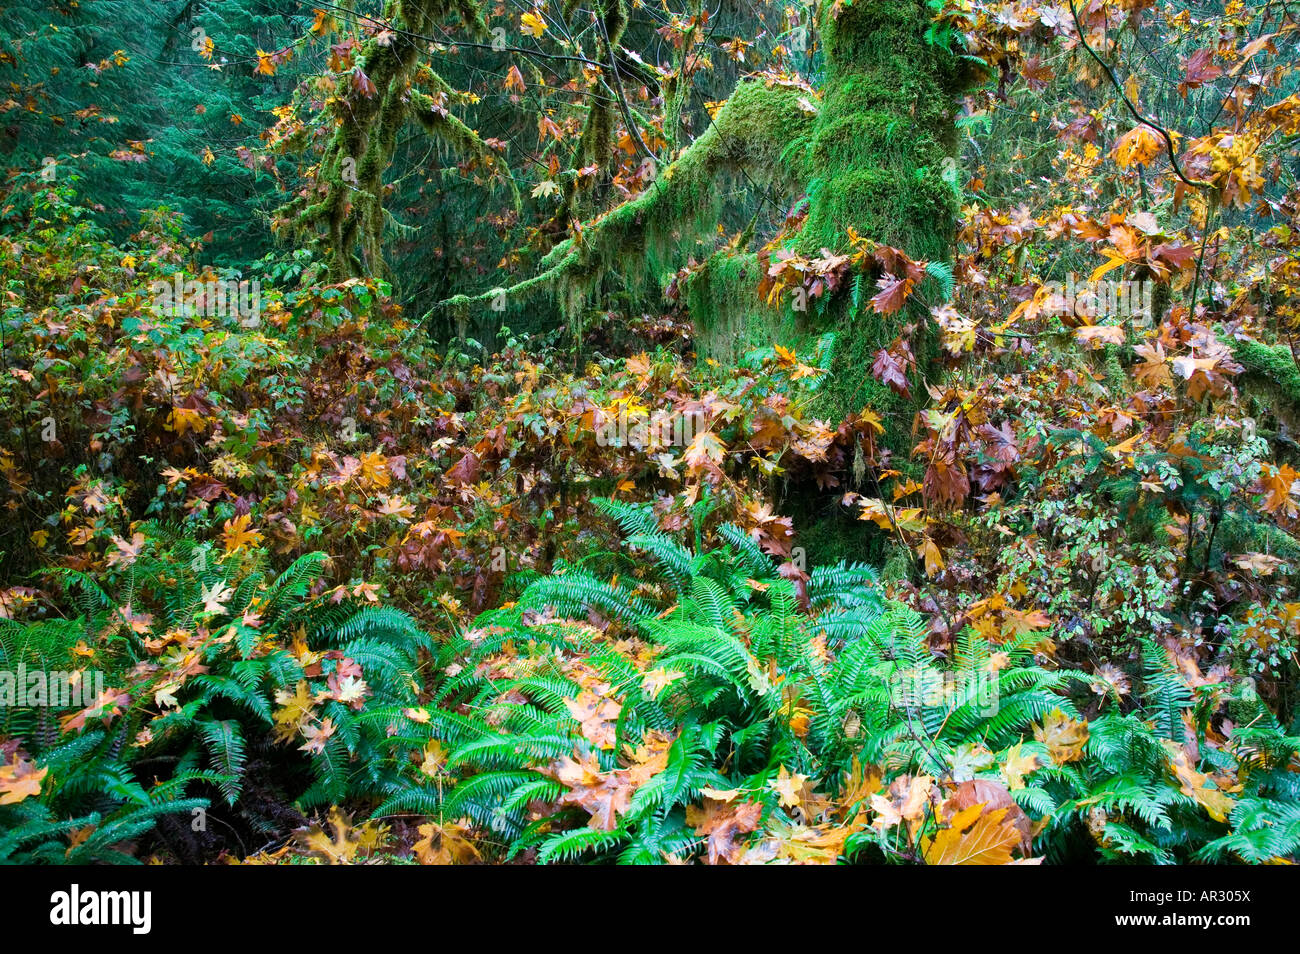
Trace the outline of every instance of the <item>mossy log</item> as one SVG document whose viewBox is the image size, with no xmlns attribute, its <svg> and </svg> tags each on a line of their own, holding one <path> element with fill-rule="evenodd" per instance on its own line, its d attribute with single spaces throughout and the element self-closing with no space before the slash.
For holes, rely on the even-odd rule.
<svg viewBox="0 0 1300 954">
<path fill-rule="evenodd" d="M 1244 369 L 1237 382 L 1246 411 L 1258 418 L 1261 427 L 1266 427 L 1272 432 L 1270 436 L 1291 459 L 1300 454 L 1297 444 L 1300 440 L 1300 369 L 1286 344 L 1270 345 L 1254 340 L 1239 340 L 1232 344 L 1234 356 Z"/>
</svg>

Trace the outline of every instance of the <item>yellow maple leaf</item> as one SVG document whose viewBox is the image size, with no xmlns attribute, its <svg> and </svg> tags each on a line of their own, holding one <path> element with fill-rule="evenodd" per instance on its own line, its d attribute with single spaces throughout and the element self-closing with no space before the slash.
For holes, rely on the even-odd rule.
<svg viewBox="0 0 1300 954">
<path fill-rule="evenodd" d="M 1186 795 L 1195 799 L 1216 822 L 1224 823 L 1235 804 L 1235 800 L 1216 787 L 1205 787 L 1210 780 L 1208 776 L 1197 771 L 1191 764 L 1185 752 L 1174 743 L 1166 741 L 1165 746 L 1170 755 L 1170 764 L 1180 784 L 1181 791 Z"/>
<path fill-rule="evenodd" d="M 684 674 L 678 671 L 656 668 L 645 673 L 642 677 L 642 689 L 649 698 L 654 699 L 658 697 L 667 686 L 678 679 L 683 678 Z"/>
<path fill-rule="evenodd" d="M 546 22 L 539 16 L 530 12 L 521 15 L 521 32 L 535 38 L 541 37 L 547 28 Z"/>
<path fill-rule="evenodd" d="M 933 839 L 922 839 L 922 854 L 927 865 L 1003 865 L 1011 863 L 1011 850 L 1020 841 L 1021 835 L 1014 826 L 1004 820 L 1008 810 L 1004 808 L 984 813 L 985 805 L 981 803 L 970 806 L 953 817 L 949 826 L 938 831 Z"/>
<path fill-rule="evenodd" d="M 1024 787 L 1024 776 L 1028 775 L 1041 766 L 1040 757 L 1036 754 L 1022 754 L 1022 743 L 1018 743 L 1007 751 L 1005 763 L 1002 768 L 1002 773 L 1006 779 L 1011 790 L 1016 790 Z"/>
<path fill-rule="evenodd" d="M 769 780 L 768 784 L 779 796 L 781 805 L 786 808 L 796 808 L 802 803 L 802 789 L 808 777 L 797 773 L 792 775 L 784 765 L 781 765 L 777 779 Z"/>
<path fill-rule="evenodd" d="M 1153 161 L 1164 149 L 1164 143 L 1155 131 L 1149 126 L 1139 125 L 1123 135 L 1116 143 L 1113 154 L 1117 164 L 1123 169 L 1133 165 L 1150 165 Z"/>
<path fill-rule="evenodd" d="M 39 795 L 41 791 L 41 783 L 48 773 L 48 768 L 37 769 L 31 760 L 15 756 L 13 761 L 7 764 L 0 765 L 0 805 L 16 804 L 29 797 Z"/>
<path fill-rule="evenodd" d="M 430 740 L 426 745 L 423 753 L 424 757 L 420 769 L 423 774 L 431 778 L 436 778 L 444 772 L 447 761 L 447 753 L 443 744 L 437 740 Z"/>
<path fill-rule="evenodd" d="M 176 433 L 180 438 L 189 432 L 201 433 L 206 427 L 206 420 L 200 411 L 181 407 L 173 407 L 167 425 L 167 429 Z"/>
<path fill-rule="evenodd" d="M 1089 738 L 1088 722 L 1084 721 L 1075 721 L 1068 717 L 1061 709 L 1057 708 L 1045 716 L 1041 726 L 1035 726 L 1034 731 L 1035 738 L 1047 746 L 1049 753 L 1056 764 L 1061 765 L 1082 759 L 1083 749 Z"/>
<path fill-rule="evenodd" d="M 447 822 L 442 824 L 430 823 L 421 825 L 418 830 L 423 837 L 412 845 L 413 853 L 422 865 L 443 865 L 466 864 L 479 860 L 480 856 L 472 841 L 468 836 L 468 829 L 465 825 L 454 822 Z"/>
<path fill-rule="evenodd" d="M 300 680 L 292 693 L 286 690 L 278 690 L 274 700 L 281 707 L 274 712 L 274 736 L 277 741 L 288 741 L 294 738 L 305 724 L 313 717 L 315 700 L 306 681 Z"/>
<path fill-rule="evenodd" d="M 327 10 L 317 8 L 313 8 L 314 20 L 309 32 L 319 36 L 337 29 L 337 23 Z"/>
<path fill-rule="evenodd" d="M 225 552 L 229 555 L 246 548 L 251 550 L 261 542 L 262 536 L 260 531 L 249 528 L 251 520 L 251 515 L 243 514 L 225 522 L 222 537 L 222 541 Z"/>
<path fill-rule="evenodd" d="M 945 566 L 940 549 L 927 534 L 917 549 L 917 553 L 924 558 L 926 577 L 933 577 L 943 570 Z"/>
<path fill-rule="evenodd" d="M 363 480 L 375 487 L 388 487 L 391 481 L 391 477 L 386 457 L 382 453 L 376 452 L 361 454 L 361 475 Z"/>
<path fill-rule="evenodd" d="M 327 833 L 324 825 L 318 822 L 298 832 L 295 840 L 304 853 L 322 858 L 327 864 L 336 865 L 352 864 L 360 856 L 365 857 L 383 845 L 388 833 L 387 827 L 370 820 L 352 828 L 352 817 L 344 813 L 337 807 L 332 807 L 328 814 L 328 826 L 333 829 L 333 836 Z"/>
</svg>

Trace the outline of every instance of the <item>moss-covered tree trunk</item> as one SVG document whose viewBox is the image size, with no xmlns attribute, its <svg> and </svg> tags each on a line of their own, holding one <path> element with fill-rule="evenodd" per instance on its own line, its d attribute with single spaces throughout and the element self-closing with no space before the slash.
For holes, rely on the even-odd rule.
<svg viewBox="0 0 1300 954">
<path fill-rule="evenodd" d="M 333 281 L 386 272 L 381 243 L 389 217 L 384 207 L 385 175 L 391 164 L 401 128 L 411 119 L 417 120 L 436 141 L 464 156 L 472 156 L 491 169 L 498 160 L 477 134 L 449 112 L 447 103 L 452 91 L 445 80 L 423 65 L 429 37 L 440 22 L 454 16 L 473 33 L 486 34 L 486 27 L 473 0 L 387 0 L 383 17 L 393 28 L 362 42 L 353 58 L 352 66 L 335 77 L 335 94 L 325 115 L 332 127 L 312 185 L 280 209 L 278 216 L 298 234 L 310 236 Z"/>
<path fill-rule="evenodd" d="M 858 0 L 851 6 L 824 9 L 820 20 L 826 67 L 822 104 L 813 129 L 809 160 L 809 213 L 796 243 L 799 251 L 811 255 L 823 248 L 844 250 L 848 228 L 874 241 L 900 249 L 915 260 L 950 261 L 958 208 L 958 191 L 954 188 L 955 100 L 961 83 L 954 54 L 926 41 L 929 16 L 924 0 Z M 886 418 L 892 443 L 897 449 L 910 430 L 912 405 L 869 377 L 874 353 L 889 344 L 906 324 L 916 325 L 909 339 L 923 376 L 930 353 L 927 315 L 914 305 L 886 318 L 842 301 L 831 317 L 843 329 L 827 388 L 828 410 L 845 416 L 870 404 Z"/>
<path fill-rule="evenodd" d="M 948 254 L 955 228 L 956 194 L 942 173 L 955 148 L 955 57 L 923 39 L 929 21 L 923 0 L 858 0 L 858 4 L 841 9 L 837 17 L 825 11 L 821 20 L 826 68 L 822 105 L 814 125 L 810 150 L 809 214 L 800 237 L 805 251 L 816 251 L 822 246 L 843 247 L 847 227 L 875 240 L 902 249 L 915 258 L 940 259 Z"/>
<path fill-rule="evenodd" d="M 819 17 L 825 72 L 821 105 L 812 112 L 805 92 L 783 83 L 742 82 L 705 131 L 644 193 L 585 226 L 581 243 L 562 241 L 543 262 L 540 274 L 515 286 L 447 302 L 452 308 L 475 309 L 504 294 L 515 301 L 544 290 L 558 294 L 562 308 L 573 317 L 602 291 L 676 267 L 691 252 L 693 237 L 715 234 L 720 178 L 729 176 L 808 195 L 808 214 L 789 246 L 805 255 L 849 250 L 849 229 L 876 242 L 898 248 L 914 259 L 948 260 L 954 235 L 958 196 L 952 182 L 956 95 L 962 83 L 956 54 L 926 39 L 931 17 L 925 0 L 840 0 L 823 8 Z M 876 382 L 870 374 L 873 355 L 911 325 L 910 341 L 923 375 L 927 352 L 927 315 L 915 305 L 884 318 L 841 296 L 815 318 L 766 307 L 755 294 L 763 272 L 753 250 L 728 250 L 716 254 L 689 281 L 684 293 L 705 350 L 725 350 L 728 339 L 760 340 L 839 329 L 837 356 L 824 395 L 826 417 L 841 417 L 871 405 L 889 422 L 888 444 L 900 449 L 910 430 L 912 404 Z"/>
</svg>

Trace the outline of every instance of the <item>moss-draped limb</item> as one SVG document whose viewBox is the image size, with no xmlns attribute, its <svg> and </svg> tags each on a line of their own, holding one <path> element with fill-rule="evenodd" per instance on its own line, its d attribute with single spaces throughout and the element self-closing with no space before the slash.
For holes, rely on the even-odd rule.
<svg viewBox="0 0 1300 954">
<path fill-rule="evenodd" d="M 381 242 L 388 217 L 383 207 L 384 175 L 391 164 L 400 130 L 408 120 L 415 119 L 444 146 L 492 166 L 497 157 L 473 130 L 450 114 L 443 103 L 452 92 L 443 79 L 420 64 L 425 47 L 423 39 L 442 20 L 454 14 L 475 33 L 486 33 L 486 26 L 477 7 L 468 0 L 389 0 L 383 15 L 395 30 L 362 43 L 355 57 L 355 69 L 338 77 L 336 94 L 329 113 L 335 128 L 324 148 L 314 188 L 287 204 L 280 212 L 297 233 L 311 235 L 334 280 L 385 271 Z"/>
<path fill-rule="evenodd" d="M 542 260 L 540 273 L 514 286 L 473 297 L 460 296 L 443 304 L 463 310 L 505 297 L 515 301 L 546 290 L 556 292 L 562 311 L 572 318 L 603 286 L 607 276 L 637 283 L 675 252 L 678 265 L 694 245 L 689 239 L 713 232 L 718 208 L 718 179 L 727 173 L 808 195 L 808 215 L 786 244 L 801 255 L 849 251 L 849 229 L 917 259 L 950 261 L 959 197 L 956 187 L 956 95 L 971 79 L 954 52 L 926 35 L 931 16 L 925 0 L 861 0 L 854 4 L 825 4 L 819 19 L 825 66 L 820 106 L 804 88 L 750 80 L 740 84 L 704 134 L 686 149 L 646 192 L 589 223 Z M 905 451 L 916 398 L 902 398 L 870 376 L 874 356 L 911 324 L 910 344 L 919 362 L 911 392 L 923 396 L 921 381 L 932 347 L 927 311 L 915 303 L 888 317 L 865 308 L 867 296 L 839 295 L 814 318 L 801 316 L 801 323 L 759 302 L 754 292 L 763 275 L 751 251 L 716 252 L 686 283 L 687 299 L 703 345 L 731 351 L 778 327 L 818 333 L 832 326 L 840 331 L 835 362 L 819 399 L 826 416 L 839 418 L 871 405 L 887 420 L 886 446 Z"/>
<path fill-rule="evenodd" d="M 541 261 L 539 274 L 507 288 L 491 290 L 476 296 L 456 296 L 443 304 L 456 310 L 489 304 L 504 294 L 512 302 L 545 292 L 555 292 L 565 314 L 574 315 L 600 289 L 607 275 L 635 284 L 646 278 L 654 263 L 671 260 L 675 251 L 692 237 L 714 232 L 721 195 L 719 183 L 725 176 L 746 177 L 749 181 L 793 190 L 801 188 L 807 177 L 805 150 L 813 123 L 805 89 L 748 80 L 741 83 L 715 117 L 709 129 L 679 155 L 644 192 L 584 226 L 579 236 L 561 242 Z"/>
<path fill-rule="evenodd" d="M 1278 395 L 1300 410 L 1300 370 L 1290 350 L 1284 345 L 1271 346 L 1255 340 L 1241 340 L 1233 343 L 1234 358 L 1245 367 L 1245 376 L 1269 382 Z"/>
</svg>

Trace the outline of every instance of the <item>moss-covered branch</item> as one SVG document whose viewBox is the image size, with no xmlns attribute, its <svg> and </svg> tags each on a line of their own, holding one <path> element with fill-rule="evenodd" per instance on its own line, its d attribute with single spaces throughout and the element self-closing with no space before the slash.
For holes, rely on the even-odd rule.
<svg viewBox="0 0 1300 954">
<path fill-rule="evenodd" d="M 455 15 L 478 35 L 487 32 L 479 10 L 467 0 L 389 0 L 384 17 L 395 29 L 362 43 L 355 57 L 353 69 L 338 76 L 336 93 L 328 115 L 334 129 L 323 150 L 313 187 L 279 210 L 297 234 L 310 235 L 325 260 L 332 279 L 385 273 L 382 240 L 388 216 L 383 207 L 385 174 L 392 161 L 399 132 L 408 120 L 415 119 L 444 147 L 491 167 L 499 160 L 477 134 L 449 112 L 444 104 L 452 90 L 437 74 L 420 64 L 425 44 L 421 38 L 448 16 Z"/>
<path fill-rule="evenodd" d="M 637 283 L 655 270 L 654 265 L 674 259 L 674 253 L 693 235 L 712 233 L 719 213 L 720 179 L 730 176 L 793 190 L 800 189 L 807 178 L 806 152 L 815 112 L 804 89 L 748 80 L 740 84 L 715 117 L 711 126 L 649 185 L 643 193 L 582 227 L 580 234 L 559 244 L 542 260 L 539 274 L 507 288 L 490 290 L 475 296 L 456 296 L 442 304 L 459 311 L 499 303 L 502 295 L 515 302 L 543 292 L 556 292 L 563 310 L 572 316 L 599 290 L 606 275 Z"/>
</svg>

